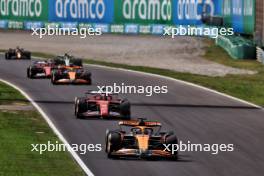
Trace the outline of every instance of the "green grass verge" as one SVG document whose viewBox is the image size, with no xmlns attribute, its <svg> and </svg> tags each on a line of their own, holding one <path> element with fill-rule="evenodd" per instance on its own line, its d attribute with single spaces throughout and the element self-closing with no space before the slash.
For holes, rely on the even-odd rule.
<svg viewBox="0 0 264 176">
<path fill-rule="evenodd" d="M 54 134 L 45 122 L 36 111 L 0 111 L 0 175 L 13 176 L 55 176 L 62 175 L 69 176 L 84 175 L 84 174 L 77 164 L 71 157 L 68 152 L 47 152 L 42 155 L 36 152 L 31 152 L 31 144 L 41 144 L 50 141 L 54 143 L 59 140 Z M 25 99 L 18 92 L 6 85 L 0 82 L 0 91 L 5 90 L 7 93 L 0 95 L 0 100 L 8 98 L 10 99 Z"/>
<path fill-rule="evenodd" d="M 26 98 L 22 96 L 19 92 L 14 89 L 9 87 L 10 86 L 6 86 L 3 82 L 0 82 L 0 105 L 3 104 L 21 103 L 25 103 L 27 102 Z"/>
</svg>

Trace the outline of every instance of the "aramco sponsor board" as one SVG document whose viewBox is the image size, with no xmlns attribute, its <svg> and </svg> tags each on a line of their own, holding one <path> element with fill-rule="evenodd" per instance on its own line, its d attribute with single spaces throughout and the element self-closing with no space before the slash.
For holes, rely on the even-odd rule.
<svg viewBox="0 0 264 176">
<path fill-rule="evenodd" d="M 2 20 L 25 21 L 51 22 L 90 23 L 115 24 L 119 25 L 132 24 L 149 25 L 153 24 L 174 25 L 201 25 L 202 13 L 205 12 L 212 15 L 222 15 L 223 13 L 225 25 L 234 28 L 236 32 L 252 34 L 254 30 L 255 18 L 255 0 L 0 0 L 0 17 Z"/>
<path fill-rule="evenodd" d="M 114 15 L 115 23 L 126 23 L 149 24 L 153 24 L 151 23 L 160 24 L 193 25 L 201 24 L 202 13 L 205 6 L 208 7 L 206 12 L 214 15 L 221 12 L 219 10 L 215 10 L 215 4 L 218 4 L 218 0 L 168 0 L 115 0 L 115 13 Z"/>
<path fill-rule="evenodd" d="M 49 13 L 48 6 L 48 1 L 46 0 L 0 0 L 0 18 L 3 19 L 21 21 L 25 21 L 29 20 L 36 21 L 47 21 L 48 19 L 48 11 Z"/>
<path fill-rule="evenodd" d="M 215 0 L 0 0 L 0 15 L 2 19 L 23 20 L 58 22 L 84 22 L 91 23 L 95 22 L 108 23 L 116 23 L 161 24 L 195 24 L 200 23 L 203 6 L 208 5 L 212 14 L 215 12 Z"/>
<path fill-rule="evenodd" d="M 49 21 L 56 22 L 60 21 L 67 22 L 75 22 L 102 23 L 111 23 L 113 22 L 114 6 L 113 0 L 49 0 Z"/>
</svg>

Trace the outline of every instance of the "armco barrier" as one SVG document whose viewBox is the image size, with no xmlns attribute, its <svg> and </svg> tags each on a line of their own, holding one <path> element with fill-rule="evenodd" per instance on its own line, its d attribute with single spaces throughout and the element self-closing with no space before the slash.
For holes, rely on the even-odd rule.
<svg viewBox="0 0 264 176">
<path fill-rule="evenodd" d="M 256 48 L 252 41 L 248 40 L 238 36 L 230 36 L 226 37 L 222 36 L 219 36 L 216 40 L 216 44 L 220 46 L 226 50 L 233 59 L 255 59 L 256 57 Z"/>
</svg>

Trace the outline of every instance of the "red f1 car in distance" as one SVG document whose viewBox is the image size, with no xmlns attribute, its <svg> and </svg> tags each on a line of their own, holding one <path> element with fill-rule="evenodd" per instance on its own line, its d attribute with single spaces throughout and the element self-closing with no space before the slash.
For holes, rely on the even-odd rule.
<svg viewBox="0 0 264 176">
<path fill-rule="evenodd" d="M 176 136 L 173 132 L 160 132 L 161 128 L 161 123 L 154 121 L 148 121 L 145 119 L 140 118 L 137 120 L 133 120 L 123 121 L 119 122 L 119 129 L 111 131 L 107 130 L 106 135 L 106 146 L 105 150 L 109 158 L 127 158 L 132 157 L 144 159 L 158 158 L 165 159 L 171 159 L 175 160 L 179 157 L 177 152 L 173 153 L 165 150 L 164 144 L 177 144 L 178 140 Z"/>
<path fill-rule="evenodd" d="M 111 119 L 115 118 L 122 119 L 130 119 L 131 112 L 130 109 L 130 103 L 127 99 L 123 99 L 119 98 L 117 94 L 112 94 L 96 92 L 88 92 L 87 94 L 86 92 L 86 97 L 79 98 L 75 98 L 75 114 L 77 118 L 81 118 L 98 117 L 105 119 Z"/>
<path fill-rule="evenodd" d="M 9 49 L 5 54 L 5 59 L 8 60 L 18 60 L 22 59 L 20 60 L 25 59 L 30 60 L 31 58 L 31 52 L 29 51 L 27 51 L 22 48 L 16 47 L 18 48 L 13 49 L 9 48 Z"/>
<path fill-rule="evenodd" d="M 36 61 L 31 65 L 27 68 L 27 77 L 32 79 L 35 78 L 50 78 L 51 76 L 52 70 L 55 66 L 55 63 L 51 60 L 47 60 L 49 61 Z"/>
</svg>

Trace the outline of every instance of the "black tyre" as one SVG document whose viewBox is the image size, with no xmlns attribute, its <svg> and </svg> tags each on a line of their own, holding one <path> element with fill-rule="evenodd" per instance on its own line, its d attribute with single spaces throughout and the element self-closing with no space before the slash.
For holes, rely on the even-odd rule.
<svg viewBox="0 0 264 176">
<path fill-rule="evenodd" d="M 31 53 L 29 51 L 27 54 L 27 59 L 30 60 L 31 60 Z"/>
<path fill-rule="evenodd" d="M 5 59 L 8 60 L 10 59 L 10 56 L 8 52 L 6 53 L 5 54 Z"/>
<path fill-rule="evenodd" d="M 88 103 L 87 103 L 85 98 L 76 98 L 75 103 L 75 114 L 76 118 L 80 119 L 83 118 L 82 113 L 86 112 L 88 109 Z"/>
<path fill-rule="evenodd" d="M 172 144 L 170 145 L 177 144 L 178 144 L 178 139 L 176 135 L 173 134 L 171 135 L 166 136 L 165 141 L 166 144 Z M 173 158 L 171 159 L 177 160 L 178 158 L 178 151 L 177 151 L 173 153 Z"/>
<path fill-rule="evenodd" d="M 51 83 L 54 85 L 59 84 L 57 82 L 58 78 L 58 74 L 56 70 L 54 70 L 51 75 Z"/>
<path fill-rule="evenodd" d="M 131 113 L 130 106 L 131 106 L 129 101 L 126 99 L 124 99 L 120 105 L 120 113 L 123 119 L 130 120 L 131 118 Z"/>
<path fill-rule="evenodd" d="M 59 58 L 55 58 L 54 61 L 54 63 L 56 66 L 61 65 L 65 65 L 65 61 Z"/>
<path fill-rule="evenodd" d="M 31 79 L 35 78 L 34 77 L 32 70 L 32 68 L 30 67 L 28 68 L 27 69 L 27 77 Z"/>
<path fill-rule="evenodd" d="M 72 59 L 71 62 L 73 65 L 82 67 L 83 65 L 82 60 L 80 59 Z"/>
<path fill-rule="evenodd" d="M 112 132 L 114 131 L 110 132 L 107 134 L 106 145 L 106 152 L 108 156 L 108 158 L 116 158 L 113 154 L 112 156 L 112 152 L 119 150 L 121 147 L 121 137 L 120 133 L 116 132 Z"/>
<path fill-rule="evenodd" d="M 91 73 L 89 72 L 85 72 L 83 76 L 84 79 L 88 82 L 87 85 L 91 85 L 92 84 Z"/>
</svg>

